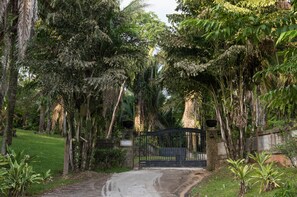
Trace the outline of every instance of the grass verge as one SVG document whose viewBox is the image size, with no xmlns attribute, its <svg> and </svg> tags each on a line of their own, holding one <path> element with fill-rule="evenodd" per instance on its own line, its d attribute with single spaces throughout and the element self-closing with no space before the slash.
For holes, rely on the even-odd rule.
<svg viewBox="0 0 297 197">
<path fill-rule="evenodd" d="M 51 174 L 53 177 L 53 181 L 45 184 L 33 185 L 28 189 L 28 195 L 33 195 L 38 194 L 56 187 L 59 186 L 71 183 L 73 182 L 73 180 L 67 179 L 63 179 L 61 176 L 63 167 L 64 147 L 64 138 L 57 136 L 53 136 L 41 134 L 36 134 L 32 131 L 21 130 L 17 129 L 17 137 L 13 138 L 12 146 L 11 147 L 15 152 L 24 151 L 24 153 L 34 157 L 32 164 L 33 168 L 37 173 L 41 173 L 46 171 L 49 169 L 51 170 Z M 2 143 L 2 137 L 1 140 Z"/>
<path fill-rule="evenodd" d="M 238 193 L 239 189 L 239 183 L 235 180 L 234 180 L 233 176 L 227 167 L 222 167 L 222 168 L 214 172 L 208 177 L 206 178 L 191 190 L 191 196 L 196 197 L 236 197 Z M 284 184 L 288 181 L 292 183 L 297 183 L 297 168 L 278 168 L 279 172 L 283 173 L 282 178 Z M 273 197 L 274 195 L 279 189 L 276 189 L 272 191 L 266 192 L 259 194 L 259 185 L 252 185 L 244 197 Z"/>
</svg>

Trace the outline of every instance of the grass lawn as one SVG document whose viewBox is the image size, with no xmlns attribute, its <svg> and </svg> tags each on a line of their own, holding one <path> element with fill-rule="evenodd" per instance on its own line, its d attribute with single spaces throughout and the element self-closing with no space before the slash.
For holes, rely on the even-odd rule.
<svg viewBox="0 0 297 197">
<path fill-rule="evenodd" d="M 60 185 L 70 183 L 75 181 L 68 179 L 62 179 L 60 175 L 62 174 L 63 167 L 64 147 L 64 140 L 62 137 L 36 134 L 32 131 L 18 130 L 17 131 L 17 137 L 13 138 L 13 143 L 11 147 L 15 152 L 18 152 L 24 150 L 25 154 L 27 154 L 31 156 L 35 156 L 34 160 L 32 163 L 33 169 L 37 172 L 44 172 L 51 168 L 51 172 L 54 181 L 44 184 L 37 185 L 33 185 L 29 190 L 29 195 L 40 193 L 46 190 L 51 189 Z M 1 142 L 2 144 L 2 137 Z"/>
<path fill-rule="evenodd" d="M 24 153 L 34 157 L 34 160 L 31 164 L 36 172 L 40 173 L 45 172 L 49 169 L 51 170 L 51 174 L 53 177 L 53 181 L 42 184 L 36 184 L 31 186 L 28 191 L 27 195 L 30 196 L 39 194 L 43 193 L 48 190 L 64 185 L 74 183 L 79 181 L 81 177 L 77 176 L 74 174 L 70 174 L 68 179 L 65 179 L 61 176 L 62 174 L 64 158 L 64 139 L 60 136 L 40 134 L 34 134 L 34 131 L 29 131 L 17 129 L 17 137 L 14 137 L 11 148 L 17 153 L 20 151 L 24 151 Z M 98 168 L 94 170 L 98 172 L 111 173 L 115 173 L 124 172 L 132 169 L 122 167 L 122 168 L 102 169 Z M 0 135 L 0 145 L 2 142 L 2 138 Z"/>
<path fill-rule="evenodd" d="M 234 180 L 233 176 L 227 167 L 224 167 L 214 172 L 208 177 L 204 179 L 201 183 L 192 189 L 192 196 L 195 197 L 236 197 L 238 193 L 239 189 L 239 183 L 235 180 Z M 292 183 L 297 183 L 297 168 L 278 168 L 279 171 L 283 173 L 282 178 L 283 182 L 289 181 Z M 252 186 L 245 196 L 248 197 L 273 197 L 275 192 L 276 192 L 280 189 L 276 189 L 272 191 L 259 194 L 259 184 Z"/>
</svg>

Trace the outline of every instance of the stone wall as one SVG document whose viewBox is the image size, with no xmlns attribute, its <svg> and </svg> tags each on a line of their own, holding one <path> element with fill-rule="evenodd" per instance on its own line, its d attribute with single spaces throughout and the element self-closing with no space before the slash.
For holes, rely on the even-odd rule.
<svg viewBox="0 0 297 197">
<path fill-rule="evenodd" d="M 281 144 L 284 140 L 281 132 L 274 132 L 276 133 L 271 133 L 263 134 L 258 137 L 258 142 L 257 142 L 255 137 L 251 139 L 248 139 L 246 144 L 250 144 L 250 140 L 252 140 L 250 148 L 253 151 L 257 150 L 257 145 L 259 151 L 269 151 L 277 154 L 278 153 L 276 149 L 275 151 L 275 147 L 277 144 Z M 226 151 L 224 144 L 224 142 L 220 142 L 217 144 L 218 150 L 218 155 L 220 159 L 225 159 L 227 158 Z M 292 130 L 294 131 L 290 131 L 291 136 L 293 137 L 297 137 L 297 130 Z"/>
</svg>

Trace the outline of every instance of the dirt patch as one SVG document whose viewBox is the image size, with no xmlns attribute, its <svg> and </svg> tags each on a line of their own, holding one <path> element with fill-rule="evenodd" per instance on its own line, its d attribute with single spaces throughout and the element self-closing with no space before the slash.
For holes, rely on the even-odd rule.
<svg viewBox="0 0 297 197">
<path fill-rule="evenodd" d="M 205 170 L 200 170 L 202 171 L 194 172 L 188 177 L 188 181 L 186 182 L 184 188 L 183 186 L 183 190 L 179 193 L 181 197 L 187 196 L 185 195 L 188 194 L 192 189 L 192 188 L 202 181 L 203 179 L 207 177 L 211 174 L 210 172 Z"/>
<path fill-rule="evenodd" d="M 55 189 L 46 193 L 41 196 L 43 197 L 83 197 L 81 196 L 88 197 L 100 197 L 101 189 L 108 179 L 110 178 L 111 174 L 93 172 L 89 171 L 85 172 L 83 172 L 70 177 L 68 177 L 75 180 L 79 180 L 77 183 L 60 187 L 60 188 Z"/>
<path fill-rule="evenodd" d="M 208 175 L 208 171 L 201 169 L 196 170 L 192 169 L 194 170 L 166 170 L 165 172 L 161 178 L 160 182 L 162 187 L 159 190 L 162 197 L 185 196 L 185 195 L 192 187 L 200 182 L 204 177 Z"/>
</svg>

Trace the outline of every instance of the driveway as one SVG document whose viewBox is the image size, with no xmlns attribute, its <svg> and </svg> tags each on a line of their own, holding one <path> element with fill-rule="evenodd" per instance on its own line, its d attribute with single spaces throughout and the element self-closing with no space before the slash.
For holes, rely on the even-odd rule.
<svg viewBox="0 0 297 197">
<path fill-rule="evenodd" d="M 110 177 L 94 177 L 76 184 L 64 187 L 53 191 L 47 194 L 43 195 L 43 197 L 114 197 L 172 197 L 183 196 L 185 192 L 200 181 L 203 177 L 207 175 L 207 171 L 200 169 L 191 169 L 148 169 L 115 174 Z"/>
</svg>

